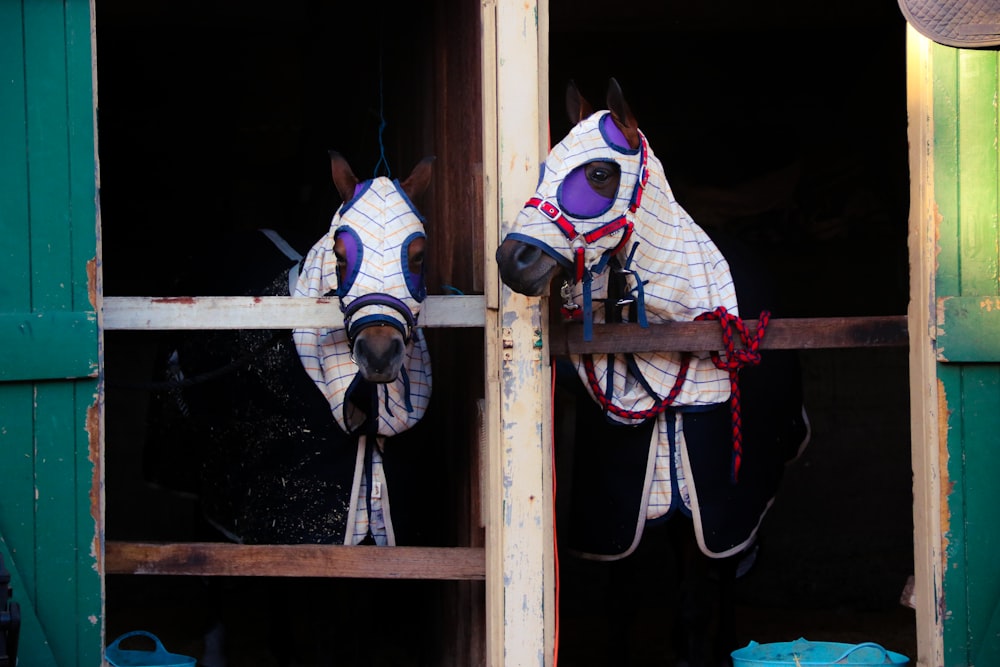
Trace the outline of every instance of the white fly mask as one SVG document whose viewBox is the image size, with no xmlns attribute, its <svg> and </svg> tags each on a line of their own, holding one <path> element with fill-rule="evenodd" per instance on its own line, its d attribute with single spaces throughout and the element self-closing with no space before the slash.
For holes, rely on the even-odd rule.
<svg viewBox="0 0 1000 667">
<path fill-rule="evenodd" d="M 343 327 L 324 329 L 295 329 L 292 336 L 306 371 L 330 403 L 333 415 L 345 432 L 354 433 L 362 429 L 367 433 L 388 437 L 409 429 L 423 417 L 430 399 L 432 379 L 430 358 L 422 332 L 416 325 L 426 292 L 422 272 L 411 272 L 407 258 L 410 242 L 424 236 L 424 220 L 396 181 L 384 176 L 358 184 L 352 199 L 343 203 L 333 218 L 329 233 L 311 249 L 304 261 L 294 292 L 295 296 L 308 297 L 338 296 L 345 322 Z M 406 342 L 405 361 L 397 378 L 392 382 L 374 385 L 378 398 L 373 407 L 377 415 L 377 424 L 367 424 L 366 415 L 350 399 L 362 379 L 352 358 L 352 343 L 357 332 L 369 325 L 393 326 L 400 330 Z M 333 247 L 339 237 L 346 251 L 346 266 L 342 267 L 343 285 L 338 279 L 338 261 Z"/>
<path fill-rule="evenodd" d="M 624 278 L 623 299 L 631 304 L 623 319 L 641 323 L 691 320 L 722 305 L 733 315 L 738 315 L 735 289 L 726 260 L 702 229 L 697 226 L 675 199 L 660 164 L 640 132 L 640 147 L 632 149 L 608 111 L 600 111 L 581 121 L 547 156 L 536 192 L 516 219 L 511 237 L 536 246 L 559 262 L 574 280 L 564 288 L 564 298 L 583 315 L 586 337 L 590 322 L 607 322 L 604 304 L 613 272 Z M 594 356 L 593 369 L 597 383 L 615 405 L 630 412 L 653 409 L 659 398 L 667 395 L 676 382 L 681 365 L 681 352 L 663 352 L 608 356 Z M 678 407 L 716 404 L 728 400 L 731 388 L 728 372 L 715 367 L 708 353 L 693 355 L 681 388 L 672 405 Z M 620 183 L 616 194 L 608 199 L 592 191 L 583 175 L 583 166 L 595 161 L 612 161 L 620 167 Z M 585 385 L 590 387 L 583 357 L 572 358 Z M 643 420 L 613 416 L 616 420 L 633 424 Z"/>
</svg>

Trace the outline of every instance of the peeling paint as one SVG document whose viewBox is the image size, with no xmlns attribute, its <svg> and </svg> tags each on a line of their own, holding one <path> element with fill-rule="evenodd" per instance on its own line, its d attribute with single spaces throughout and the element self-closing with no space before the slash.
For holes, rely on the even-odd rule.
<svg viewBox="0 0 1000 667">
<path fill-rule="evenodd" d="M 185 296 L 187 297 L 161 297 L 153 298 L 149 301 L 152 303 L 169 303 L 192 304 L 196 303 L 197 299 L 194 297 Z"/>
<path fill-rule="evenodd" d="M 945 334 L 944 328 L 945 316 L 945 304 L 947 299 L 943 298 L 939 298 L 934 302 L 935 312 L 934 321 L 936 325 L 934 329 L 935 334 L 931 337 L 936 340 Z"/>
<path fill-rule="evenodd" d="M 945 386 L 942 380 L 937 378 L 937 396 L 938 404 L 937 408 L 938 446 L 938 467 L 940 478 L 941 497 L 940 514 L 940 526 L 942 545 L 942 558 L 944 558 L 949 544 L 947 536 L 950 530 L 950 509 L 949 500 L 954 488 L 954 483 L 948 479 L 948 421 L 951 413 L 948 408 Z"/>
<path fill-rule="evenodd" d="M 510 163 L 508 169 L 510 171 L 515 171 L 518 160 L 518 157 L 516 153 L 512 153 L 510 157 Z"/>
<path fill-rule="evenodd" d="M 102 572 L 101 561 L 102 551 L 100 547 L 100 539 L 102 523 L 101 489 L 100 462 L 101 451 L 100 406 L 100 398 L 96 396 L 94 402 L 87 408 L 86 429 L 88 441 L 88 459 L 92 465 L 91 484 L 89 494 L 90 512 L 95 524 L 95 533 L 91 546 L 91 555 L 95 559 L 94 565 L 98 572 Z"/>
<path fill-rule="evenodd" d="M 87 290 L 88 300 L 92 309 L 97 311 L 97 262 L 96 257 L 88 260 L 86 264 L 87 284 Z"/>
<path fill-rule="evenodd" d="M 979 304 L 980 309 L 990 313 L 994 310 L 1000 310 L 1000 297 L 990 296 L 983 296 Z"/>
</svg>

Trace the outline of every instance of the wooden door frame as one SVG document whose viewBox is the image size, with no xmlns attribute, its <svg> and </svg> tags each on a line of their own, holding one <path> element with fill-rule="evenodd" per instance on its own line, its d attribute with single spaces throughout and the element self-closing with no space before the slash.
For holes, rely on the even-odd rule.
<svg viewBox="0 0 1000 667">
<path fill-rule="evenodd" d="M 548 1 L 518 3 L 483 2 L 483 172 L 486 273 L 486 407 L 485 430 L 487 449 L 486 496 L 487 500 L 486 581 L 487 662 L 489 666 L 553 665 L 554 655 L 554 572 L 551 462 L 552 458 L 550 389 L 551 384 L 544 301 L 519 295 L 500 283 L 494 257 L 497 245 L 523 204 L 524 193 L 533 190 L 541 162 L 548 151 L 547 113 L 548 103 Z"/>
<path fill-rule="evenodd" d="M 908 310 L 911 432 L 914 508 L 914 575 L 917 630 L 917 666 L 943 665 L 943 587 L 944 547 L 942 529 L 942 513 L 945 509 L 944 495 L 947 483 L 947 410 L 938 387 L 934 347 L 935 307 L 934 289 L 937 218 L 934 196 L 934 128 L 931 41 L 907 25 L 907 98 L 910 178 L 910 205 L 908 241 L 910 265 L 910 299 Z"/>
</svg>

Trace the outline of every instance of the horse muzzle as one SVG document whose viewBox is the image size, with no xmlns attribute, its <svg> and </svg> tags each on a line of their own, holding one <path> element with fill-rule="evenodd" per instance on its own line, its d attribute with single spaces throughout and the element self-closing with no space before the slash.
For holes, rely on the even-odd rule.
<svg viewBox="0 0 1000 667">
<path fill-rule="evenodd" d="M 372 324 L 359 330 L 353 341 L 351 359 L 357 364 L 359 371 L 364 379 L 371 383 L 382 384 L 393 382 L 398 377 L 405 359 L 406 342 L 401 332 L 395 327 L 384 324 Z"/>
<path fill-rule="evenodd" d="M 397 378 L 404 363 L 406 349 L 412 338 L 417 319 L 403 302 L 386 294 L 368 294 L 354 300 L 344 311 L 346 333 L 351 349 L 351 358 L 357 365 L 363 378 L 369 382 L 382 384 L 392 382 Z M 367 314 L 360 312 L 366 309 L 376 311 Z"/>
<path fill-rule="evenodd" d="M 496 256 L 501 280 L 514 291 L 527 296 L 540 296 L 546 293 L 553 279 L 561 268 L 560 263 L 539 246 L 509 234 L 497 249 Z"/>
</svg>

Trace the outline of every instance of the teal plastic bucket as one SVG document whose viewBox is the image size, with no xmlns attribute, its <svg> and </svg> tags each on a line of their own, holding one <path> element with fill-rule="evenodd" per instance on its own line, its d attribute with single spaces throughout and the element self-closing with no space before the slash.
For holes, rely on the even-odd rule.
<svg viewBox="0 0 1000 667">
<path fill-rule="evenodd" d="M 801 638 L 793 642 L 785 642 L 761 644 L 752 641 L 745 647 L 732 652 L 734 667 L 833 667 L 841 665 L 890 665 L 907 666 L 911 663 L 906 656 L 888 650 L 878 644 L 869 642 L 857 644 L 852 644 L 833 642 L 811 642 Z"/>
<path fill-rule="evenodd" d="M 196 658 L 168 652 L 156 635 L 141 630 L 124 633 L 113 641 L 105 650 L 105 660 L 114 667 L 195 667 Z M 136 636 L 140 636 L 153 640 L 153 650 L 145 650 L 123 649 L 119 646 L 122 641 Z M 138 643 L 133 640 L 132 644 Z"/>
</svg>

